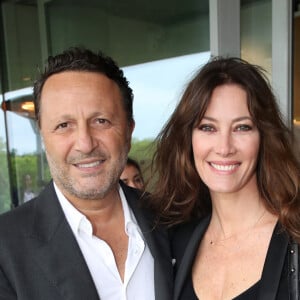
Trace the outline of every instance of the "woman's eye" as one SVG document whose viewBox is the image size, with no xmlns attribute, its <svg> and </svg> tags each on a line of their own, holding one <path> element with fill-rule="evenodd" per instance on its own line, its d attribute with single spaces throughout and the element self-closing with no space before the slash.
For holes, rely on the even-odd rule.
<svg viewBox="0 0 300 300">
<path fill-rule="evenodd" d="M 252 126 L 244 124 L 237 126 L 236 131 L 250 131 L 252 128 Z"/>
<path fill-rule="evenodd" d="M 136 178 L 134 179 L 135 183 L 140 184 L 142 183 L 142 179 L 140 178 Z"/>
<path fill-rule="evenodd" d="M 215 131 L 214 127 L 210 125 L 204 124 L 199 126 L 199 130 L 209 132 L 211 132 Z"/>
</svg>

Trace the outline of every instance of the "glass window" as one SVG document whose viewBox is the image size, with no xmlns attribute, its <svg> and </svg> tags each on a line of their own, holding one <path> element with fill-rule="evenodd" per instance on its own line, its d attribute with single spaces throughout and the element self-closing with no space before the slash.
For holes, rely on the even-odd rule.
<svg viewBox="0 0 300 300">
<path fill-rule="evenodd" d="M 0 109 L 0 192 L 0 213 L 4 212 L 10 209 L 11 207 L 11 202 L 10 185 L 8 167 L 8 162 L 6 138 L 5 127 L 5 120 L 4 111 Z M 0 102 L 2 102 L 2 98 L 0 95 Z"/>
<path fill-rule="evenodd" d="M 38 193 L 43 185 L 50 177 L 39 134 L 28 108 L 32 103 L 31 93 L 27 93 L 27 88 L 31 88 L 38 68 L 48 55 L 54 55 L 71 46 L 84 46 L 96 51 L 101 50 L 108 55 L 113 57 L 123 69 L 134 91 L 134 115 L 136 122 L 133 150 L 138 142 L 153 139 L 166 121 L 175 106 L 186 83 L 197 69 L 209 58 L 209 1 L 189 0 L 182 2 L 170 0 L 161 1 L 131 0 L 125 1 L 87 0 L 62 0 L 40 1 L 41 5 L 38 10 L 37 1 L 24 0 L 14 1 L 1 1 L 1 7 L 3 18 L 3 36 L 5 53 L 4 92 L 20 92 L 19 97 L 6 94 L 7 110 L 7 120 L 11 169 L 11 182 L 14 192 L 14 203 L 19 204 L 25 201 L 24 190 L 32 191 L 32 195 Z M 24 104 L 30 105 L 25 109 Z"/>
<path fill-rule="evenodd" d="M 157 0 L 149 1 L 144 0 L 138 1 L 134 0 L 120 1 L 89 0 L 85 1 L 75 0 L 53 0 L 45 4 L 45 11 L 49 45 L 49 49 L 52 54 L 59 52 L 70 46 L 82 45 L 95 50 L 101 50 L 111 56 L 122 66 L 133 65 L 166 58 L 201 52 L 209 50 L 209 1 L 189 0 L 182 2 L 170 0 L 161 1 Z"/>
<path fill-rule="evenodd" d="M 250 62 L 261 66 L 268 72 L 269 78 L 271 78 L 272 70 L 272 0 L 241 0 L 241 57 Z"/>
<path fill-rule="evenodd" d="M 10 176 L 13 194 L 13 205 L 16 206 L 29 200 L 36 196 L 44 185 L 50 178 L 48 168 L 45 162 L 44 153 L 42 149 L 40 137 L 38 129 L 33 117 L 32 107 L 29 107 L 29 111 L 23 112 L 20 109 L 20 104 L 25 105 L 32 102 L 27 101 L 23 90 L 7 93 L 5 95 L 7 111 L 6 110 L 7 120 L 7 127 L 9 143 L 10 166 L 11 172 Z M 20 94 L 24 96 L 14 98 L 10 95 Z"/>
<path fill-rule="evenodd" d="M 54 0 L 45 4 L 46 23 L 48 24 L 48 34 L 49 48 L 52 54 L 59 52 L 70 46 L 82 45 L 95 50 L 101 50 L 114 58 L 123 69 L 134 92 L 134 114 L 136 125 L 133 135 L 134 141 L 132 149 L 136 154 L 135 145 L 139 142 L 145 140 L 151 141 L 157 134 L 168 118 L 179 98 L 186 82 L 190 79 L 193 74 L 209 57 L 209 1 L 189 0 L 182 2 L 170 0 L 161 1 L 155 0 L 150 2 L 145 0 L 137 1 L 130 0 L 125 2 L 111 1 L 94 1 Z M 141 156 L 146 154 L 142 152 Z"/>
<path fill-rule="evenodd" d="M 4 44 L 3 49 L 5 54 L 3 68 L 5 67 L 4 85 L 3 88 L 5 92 L 20 89 L 31 85 L 35 77 L 37 66 L 41 64 L 40 41 L 38 17 L 36 4 L 32 1 L 5 1 L 1 1 L 2 19 L 2 23 L 3 33 L 1 33 Z"/>
<path fill-rule="evenodd" d="M 293 104 L 293 110 L 294 130 L 298 145 L 297 145 L 299 150 L 300 148 L 300 1 L 298 5 L 297 5 L 294 17 L 294 37 L 293 35 L 294 43 L 294 52 L 293 50 L 294 58 L 294 63 L 293 67 L 294 71 L 293 92 L 294 99 Z"/>
<path fill-rule="evenodd" d="M 24 193 L 32 196 L 38 193 L 44 177 L 41 170 L 42 161 L 41 156 L 39 136 L 32 119 L 32 113 L 33 109 L 32 102 L 32 88 L 27 88 L 32 86 L 37 70 L 37 66 L 41 64 L 40 37 L 39 32 L 38 11 L 35 1 L 1 1 L 2 24 L 0 28 L 2 28 L 1 37 L 4 42 L 2 47 L 4 56 L 1 59 L 1 69 L 3 77 L 3 102 L 2 107 L 5 111 L 6 119 L 6 126 L 8 142 L 8 154 L 9 159 L 5 161 L 9 164 L 9 183 L 7 186 L 11 185 L 11 193 L 12 197 L 11 202 L 13 206 L 23 203 L 25 198 L 29 200 L 30 196 L 24 198 Z M 2 110 L 0 114 L 4 114 Z"/>
</svg>

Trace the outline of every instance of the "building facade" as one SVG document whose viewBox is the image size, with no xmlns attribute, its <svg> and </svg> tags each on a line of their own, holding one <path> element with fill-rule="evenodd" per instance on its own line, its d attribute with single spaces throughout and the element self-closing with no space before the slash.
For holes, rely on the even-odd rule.
<svg viewBox="0 0 300 300">
<path fill-rule="evenodd" d="M 195 71 L 213 55 L 224 55 L 239 56 L 265 68 L 275 90 L 287 123 L 295 128 L 296 134 L 300 116 L 300 21 L 300 0 L 189 0 L 183 1 L 161 0 L 125 0 L 119 1 L 103 0 L 5 0 L 1 2 L 0 31 L 0 104 L 0 213 L 19 205 L 36 195 L 50 179 L 49 172 L 37 126 L 34 120 L 34 106 L 32 100 L 32 88 L 34 80 L 49 55 L 54 55 L 71 46 L 84 46 L 96 51 L 100 50 L 114 58 L 123 69 L 135 93 L 134 108 L 136 127 L 133 137 L 139 140 L 153 139 L 171 112 L 185 84 Z"/>
</svg>

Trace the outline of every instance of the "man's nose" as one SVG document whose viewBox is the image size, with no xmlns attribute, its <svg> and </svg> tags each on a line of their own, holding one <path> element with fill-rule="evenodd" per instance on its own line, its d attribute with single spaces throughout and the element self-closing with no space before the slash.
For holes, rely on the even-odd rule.
<svg viewBox="0 0 300 300">
<path fill-rule="evenodd" d="M 96 140 L 91 129 L 86 125 L 82 125 L 84 126 L 79 126 L 77 129 L 75 145 L 75 149 L 83 153 L 89 153 L 93 151 L 97 145 Z"/>
</svg>

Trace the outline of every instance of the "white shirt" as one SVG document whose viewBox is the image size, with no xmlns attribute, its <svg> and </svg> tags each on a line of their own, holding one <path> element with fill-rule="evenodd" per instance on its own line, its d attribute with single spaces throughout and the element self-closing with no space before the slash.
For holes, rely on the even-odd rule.
<svg viewBox="0 0 300 300">
<path fill-rule="evenodd" d="M 109 245 L 104 241 L 93 235 L 92 226 L 89 220 L 70 203 L 63 195 L 54 183 L 55 190 L 67 220 L 73 232 L 87 264 L 101 300 L 151 300 L 155 299 L 154 284 L 154 260 L 146 243 L 132 211 L 128 205 L 123 190 L 119 186 L 119 193 L 122 204 L 125 222 L 125 231 L 128 236 L 128 248 L 125 266 L 124 283 L 122 281 L 117 268 L 113 253 Z"/>
</svg>

